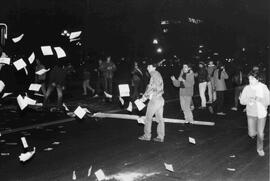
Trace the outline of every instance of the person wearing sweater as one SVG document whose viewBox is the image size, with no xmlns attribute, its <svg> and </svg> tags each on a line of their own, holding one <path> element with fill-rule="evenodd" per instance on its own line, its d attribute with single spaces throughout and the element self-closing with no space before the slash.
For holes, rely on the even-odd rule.
<svg viewBox="0 0 270 181">
<path fill-rule="evenodd" d="M 165 103 L 163 96 L 162 96 L 164 92 L 164 88 L 163 79 L 161 75 L 156 69 L 158 65 L 154 63 L 150 63 L 147 67 L 147 69 L 151 77 L 150 80 L 149 84 L 148 84 L 145 92 L 140 100 L 144 102 L 148 99 L 150 100 L 147 106 L 145 123 L 144 128 L 144 135 L 138 137 L 139 140 L 148 141 L 152 140 L 151 139 L 151 133 L 152 121 L 154 114 L 157 122 L 158 122 L 157 131 L 157 137 L 153 139 L 154 141 L 158 142 L 162 142 L 164 141 L 165 131 L 165 124 L 163 118 L 164 103 Z"/>
<path fill-rule="evenodd" d="M 205 92 L 207 87 L 208 77 L 208 73 L 206 68 L 204 62 L 199 62 L 199 67 L 197 75 L 199 84 L 199 92 L 201 100 L 201 107 L 198 107 L 202 109 L 206 108 L 206 99 Z"/>
<path fill-rule="evenodd" d="M 185 64 L 183 66 L 183 74 L 182 72 L 177 80 L 173 75 L 171 78 L 172 81 L 174 86 L 176 87 L 180 87 L 179 92 L 180 104 L 181 108 L 183 111 L 186 123 L 193 123 L 193 114 L 191 108 L 191 103 L 194 90 L 194 74 L 189 65 Z"/>
<path fill-rule="evenodd" d="M 248 128 L 248 134 L 251 138 L 255 138 L 256 135 L 257 137 L 257 151 L 259 156 L 264 156 L 265 154 L 263 148 L 264 130 L 266 122 L 267 112 L 267 108 L 270 104 L 270 94 L 269 90 L 266 85 L 260 82 L 260 75 L 258 71 L 252 71 L 248 74 L 249 84 L 243 89 L 242 93 L 239 98 L 242 105 L 246 105 L 246 109 Z"/>
</svg>

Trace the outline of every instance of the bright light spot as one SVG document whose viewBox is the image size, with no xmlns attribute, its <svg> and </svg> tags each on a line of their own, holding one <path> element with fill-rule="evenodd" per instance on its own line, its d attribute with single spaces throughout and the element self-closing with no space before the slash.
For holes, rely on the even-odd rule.
<svg viewBox="0 0 270 181">
<path fill-rule="evenodd" d="M 199 45 L 199 48 L 203 48 L 205 46 L 203 45 Z"/>
<path fill-rule="evenodd" d="M 68 36 L 70 36 L 70 33 L 65 34 Z"/>
<path fill-rule="evenodd" d="M 242 47 L 242 51 L 245 51 L 247 49 L 243 48 Z"/>
<path fill-rule="evenodd" d="M 161 21 L 161 25 L 164 25 L 169 24 L 169 21 Z"/>
<path fill-rule="evenodd" d="M 219 55 L 216 51 L 213 55 Z"/>
<path fill-rule="evenodd" d="M 156 39 L 154 39 L 153 42 L 153 44 L 158 44 L 158 40 Z"/>
<path fill-rule="evenodd" d="M 62 31 L 61 35 L 64 36 L 65 35 Z"/>
<path fill-rule="evenodd" d="M 202 50 L 197 51 L 200 53 L 202 53 Z"/>
<path fill-rule="evenodd" d="M 163 32 L 166 33 L 168 32 L 168 29 L 163 29 Z"/>
<path fill-rule="evenodd" d="M 63 33 L 66 34 L 69 32 L 66 30 L 64 30 Z"/>
<path fill-rule="evenodd" d="M 162 48 L 158 48 L 157 51 L 157 53 L 162 53 Z"/>
</svg>

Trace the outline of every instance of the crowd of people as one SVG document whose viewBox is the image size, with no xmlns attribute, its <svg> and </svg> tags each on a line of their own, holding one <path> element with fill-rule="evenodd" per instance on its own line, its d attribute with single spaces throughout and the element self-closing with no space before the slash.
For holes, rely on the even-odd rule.
<svg viewBox="0 0 270 181">
<path fill-rule="evenodd" d="M 239 104 L 246 106 L 243 110 L 247 113 L 248 133 L 251 138 L 257 137 L 257 151 L 260 156 L 264 156 L 263 145 L 264 130 L 267 114 L 267 110 L 270 103 L 270 97 L 269 90 L 266 84 L 265 70 L 255 64 L 251 70 L 245 70 L 240 65 L 233 71 L 228 71 L 225 65 L 220 61 L 207 60 L 209 61 L 199 61 L 196 67 L 187 61 L 181 62 L 181 66 L 176 66 L 178 76 L 170 75 L 171 82 L 170 86 L 179 87 L 179 95 L 180 107 L 184 114 L 185 123 L 194 123 L 193 110 L 195 106 L 199 109 L 208 109 L 211 114 L 215 114 L 222 116 L 226 114 L 224 107 L 225 91 L 228 90 L 228 83 L 230 80 L 230 89 L 234 90 L 234 100 L 231 110 L 238 111 L 241 107 Z M 159 72 L 159 68 L 164 69 L 169 69 L 165 66 L 167 61 L 154 61 L 150 59 L 146 61 L 131 61 L 132 66 L 124 67 L 129 72 L 128 81 L 131 90 L 130 97 L 130 101 L 133 102 L 138 99 L 144 102 L 148 101 L 146 112 L 146 118 L 144 128 L 144 134 L 138 138 L 141 140 L 151 141 L 151 132 L 152 120 L 154 115 L 158 123 L 157 130 L 157 136 L 153 141 L 163 142 L 165 135 L 165 126 L 163 118 L 163 114 L 165 101 L 163 95 L 166 90 L 163 79 L 163 74 Z M 111 56 L 107 56 L 104 60 L 100 58 L 96 61 L 96 66 L 90 66 L 87 61 L 83 66 L 83 71 L 79 72 L 81 76 L 82 94 L 87 97 L 88 91 L 92 91 L 90 95 L 97 98 L 101 97 L 103 101 L 113 102 L 113 97 L 118 97 L 118 92 L 113 88 L 116 81 L 115 75 L 117 71 L 121 73 L 122 69 L 119 69 L 117 63 L 114 63 Z M 60 110 L 63 109 L 63 92 L 66 88 L 67 81 L 67 77 L 70 73 L 75 71 L 70 64 L 66 66 L 57 61 L 48 73 L 44 73 L 39 75 L 35 74 L 34 82 L 41 85 L 41 91 L 44 96 L 43 103 L 43 107 L 47 107 L 51 95 L 55 88 L 57 92 L 57 106 Z M 3 68 L 6 64 L 0 63 L 0 79 L 3 83 L 8 82 L 10 77 L 4 74 Z M 37 57 L 35 60 L 35 72 L 42 70 L 46 68 Z M 200 105 L 199 105 L 194 105 L 193 99 L 198 96 L 200 100 Z M 1 57 L 8 57 L 1 48 Z M 0 90 L 2 95 L 6 91 L 3 85 Z M 198 95 L 195 94 L 196 85 L 198 90 Z M 95 79 L 91 78 L 95 73 Z M 111 95 L 111 98 L 105 95 Z"/>
</svg>

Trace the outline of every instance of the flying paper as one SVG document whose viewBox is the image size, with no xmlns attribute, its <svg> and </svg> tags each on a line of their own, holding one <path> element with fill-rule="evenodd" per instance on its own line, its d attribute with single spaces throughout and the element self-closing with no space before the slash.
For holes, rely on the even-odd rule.
<svg viewBox="0 0 270 181">
<path fill-rule="evenodd" d="M 59 142 L 54 142 L 51 144 L 55 145 L 59 145 L 61 143 Z"/>
<path fill-rule="evenodd" d="M 34 52 L 33 52 L 28 59 L 29 63 L 32 64 L 33 63 L 35 59 L 35 55 Z"/>
<path fill-rule="evenodd" d="M 127 84 L 121 84 L 117 86 L 119 87 L 120 98 L 121 97 L 126 97 L 130 96 L 130 92 L 129 85 Z"/>
<path fill-rule="evenodd" d="M 5 86 L 4 82 L 0 80 L 0 93 L 1 93 Z"/>
<path fill-rule="evenodd" d="M 23 38 L 24 34 L 21 34 L 20 36 L 13 38 L 12 39 L 13 42 L 16 43 L 18 42 Z"/>
<path fill-rule="evenodd" d="M 25 70 L 26 75 L 28 75 L 28 71 L 26 67 L 22 68 Z"/>
<path fill-rule="evenodd" d="M 53 150 L 53 148 L 45 148 L 44 151 L 49 151 Z"/>
<path fill-rule="evenodd" d="M 111 95 L 104 91 L 105 96 L 108 98 L 112 98 L 112 95 Z"/>
<path fill-rule="evenodd" d="M 41 50 L 44 56 L 53 55 L 53 50 L 52 52 L 51 46 L 41 46 Z"/>
<path fill-rule="evenodd" d="M 36 100 L 34 100 L 26 96 L 24 98 L 25 103 L 27 103 L 27 105 L 36 105 Z"/>
<path fill-rule="evenodd" d="M 124 104 L 124 100 L 120 97 L 119 96 L 119 101 L 120 101 L 123 106 Z"/>
<path fill-rule="evenodd" d="M 44 97 L 44 95 L 37 93 L 34 94 L 34 95 L 42 97 Z"/>
<path fill-rule="evenodd" d="M 196 144 L 196 142 L 194 138 L 190 137 L 189 138 L 189 142 L 195 144 Z"/>
<path fill-rule="evenodd" d="M 133 103 L 129 102 L 129 105 L 126 110 L 130 112 L 132 112 L 132 104 Z"/>
<path fill-rule="evenodd" d="M 10 63 L 10 58 L 6 57 L 2 57 L 1 59 L 0 57 L 0 63 L 9 65 Z"/>
<path fill-rule="evenodd" d="M 35 146 L 33 150 L 33 151 L 25 153 L 21 153 L 21 155 L 19 157 L 20 161 L 24 162 L 28 160 L 33 157 L 33 156 L 35 153 Z"/>
<path fill-rule="evenodd" d="M 17 101 L 19 106 L 21 110 L 25 109 L 27 106 L 27 104 L 21 95 L 20 94 L 17 98 Z"/>
<path fill-rule="evenodd" d="M 72 180 L 76 180 L 76 175 L 75 171 L 73 171 L 72 178 Z"/>
<path fill-rule="evenodd" d="M 166 169 L 172 172 L 174 172 L 174 170 L 172 164 L 170 164 L 164 163 Z"/>
<path fill-rule="evenodd" d="M 234 168 L 227 168 L 228 171 L 236 171 L 236 169 Z"/>
<path fill-rule="evenodd" d="M 145 104 L 139 99 L 138 99 L 134 102 L 140 112 L 145 106 Z"/>
<path fill-rule="evenodd" d="M 50 69 L 45 70 L 47 69 L 42 69 L 38 71 L 34 74 L 41 75 L 49 71 Z"/>
<path fill-rule="evenodd" d="M 30 85 L 28 90 L 37 91 L 39 91 L 41 87 L 41 84 L 32 84 Z"/>
<path fill-rule="evenodd" d="M 43 106 L 43 103 L 36 103 L 35 106 Z"/>
<path fill-rule="evenodd" d="M 104 173 L 100 168 L 99 170 L 95 172 L 95 174 L 98 180 L 99 181 L 106 179 L 106 177 Z"/>
<path fill-rule="evenodd" d="M 145 119 L 142 117 L 141 117 L 137 119 L 137 122 L 140 124 L 145 124 Z"/>
<path fill-rule="evenodd" d="M 85 112 L 91 114 L 91 112 L 86 108 L 82 108 Z"/>
<path fill-rule="evenodd" d="M 28 148 L 28 145 L 26 140 L 25 137 L 21 137 L 21 140 L 24 148 Z"/>
<path fill-rule="evenodd" d="M 72 39 L 78 38 L 82 32 L 83 31 L 78 31 L 74 32 L 71 32 L 69 37 L 70 41 Z"/>
<path fill-rule="evenodd" d="M 54 47 L 55 50 L 57 55 L 57 58 L 61 58 L 66 57 L 66 54 L 64 50 L 60 47 Z"/>
<path fill-rule="evenodd" d="M 81 119 L 85 116 L 86 112 L 84 109 L 79 106 L 78 106 L 76 110 L 74 112 L 75 116 L 76 115 Z"/>
<path fill-rule="evenodd" d="M 16 68 L 18 71 L 27 66 L 25 62 L 24 62 L 22 58 L 18 60 L 13 63 Z"/>
<path fill-rule="evenodd" d="M 86 176 L 90 177 L 91 176 L 92 166 L 90 166 L 90 168 L 88 170 L 88 175 Z"/>
<path fill-rule="evenodd" d="M 63 107 L 64 107 L 66 111 L 69 111 L 68 107 L 64 104 L 66 103 L 63 103 Z"/>
<path fill-rule="evenodd" d="M 76 41 L 81 39 L 79 38 L 75 38 L 77 39 L 70 39 L 70 42 Z"/>
</svg>

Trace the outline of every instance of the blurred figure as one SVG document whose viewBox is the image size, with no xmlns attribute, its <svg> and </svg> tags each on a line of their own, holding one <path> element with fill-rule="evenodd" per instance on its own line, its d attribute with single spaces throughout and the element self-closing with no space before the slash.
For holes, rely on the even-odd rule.
<svg viewBox="0 0 270 181">
<path fill-rule="evenodd" d="M 178 79 L 176 79 L 173 75 L 171 78 L 172 82 L 173 80 L 173 85 L 177 87 L 180 87 L 179 91 L 179 95 L 181 110 L 182 108 L 184 115 L 186 124 L 187 123 L 193 123 L 193 114 L 191 108 L 192 97 L 194 92 L 194 74 L 190 67 L 192 66 L 185 64 L 183 64 L 183 70 Z"/>
<path fill-rule="evenodd" d="M 143 77 L 143 74 L 141 70 L 138 65 L 138 62 L 134 62 L 134 68 L 132 72 L 131 71 L 132 75 L 132 78 L 131 83 L 132 91 L 131 100 L 134 101 L 138 98 L 140 93 L 142 89 L 143 79 L 142 81 Z"/>
<path fill-rule="evenodd" d="M 229 77 L 226 71 L 224 66 L 220 63 L 220 64 L 217 68 L 214 73 L 214 88 L 216 91 L 217 96 L 216 103 L 215 102 L 216 106 L 217 115 L 224 115 L 226 114 L 222 111 L 224 104 L 224 91 L 228 90 L 227 89 L 225 81 L 225 79 L 228 79 Z"/>
<path fill-rule="evenodd" d="M 65 89 L 65 85 L 66 75 L 67 73 L 65 69 L 65 66 L 55 65 L 51 71 L 50 70 L 49 82 L 47 91 L 45 95 L 44 102 L 44 107 L 47 107 L 48 103 L 49 96 L 50 96 L 52 92 L 56 87 L 58 99 L 57 100 L 57 105 L 58 109 L 62 109 L 63 95 L 63 90 Z"/>
<path fill-rule="evenodd" d="M 94 97 L 98 97 L 104 94 L 103 92 L 104 86 L 104 79 L 103 75 L 101 71 L 101 66 L 103 62 L 101 58 L 100 60 L 99 58 L 97 68 L 93 70 L 95 71 L 97 75 L 96 82 L 96 95 L 95 93 Z"/>
<path fill-rule="evenodd" d="M 214 72 L 216 69 L 216 67 L 212 60 L 210 60 L 207 67 L 208 76 L 208 80 L 207 84 L 208 88 L 208 96 L 209 98 L 208 103 L 213 103 L 216 99 L 216 93 L 214 89 L 213 90 L 214 84 L 214 80 L 213 75 L 214 77 Z"/>
<path fill-rule="evenodd" d="M 239 97 L 243 89 L 246 85 L 247 84 L 246 77 L 243 72 L 242 68 L 240 67 L 238 67 L 236 72 L 232 79 L 233 82 L 235 86 L 234 91 L 234 106 L 230 109 L 236 111 L 238 110 L 238 107 Z"/>
<path fill-rule="evenodd" d="M 41 75 L 39 75 L 35 74 L 35 81 L 36 83 L 41 84 L 41 89 L 44 96 L 46 93 L 46 81 L 45 83 L 46 79 L 46 73 L 45 73 Z M 36 72 L 40 70 L 45 69 L 45 66 L 41 63 L 39 59 L 36 59 L 36 65 L 35 72 Z"/>
<path fill-rule="evenodd" d="M 138 138 L 139 140 L 150 141 L 151 139 L 152 121 L 154 114 L 157 122 L 158 122 L 157 131 L 157 137 L 153 139 L 155 140 L 153 141 L 160 142 L 164 142 L 165 130 L 165 126 L 163 118 L 164 100 L 163 96 L 162 96 L 164 92 L 164 88 L 163 79 L 161 75 L 158 71 L 156 71 L 157 64 L 156 63 L 152 63 L 148 64 L 147 69 L 151 77 L 148 85 L 146 90 L 141 99 L 142 102 L 144 102 L 148 99 L 151 99 L 150 100 L 147 106 L 146 116 L 144 128 L 144 135 L 143 135 Z"/>
<path fill-rule="evenodd" d="M 93 96 L 95 91 L 90 85 L 90 72 L 88 67 L 86 67 L 88 66 L 84 67 L 83 72 L 83 81 L 82 85 L 83 89 L 83 95 L 87 95 L 87 90 L 90 90 L 92 93 Z"/>
<path fill-rule="evenodd" d="M 248 74 L 249 84 L 244 88 L 240 97 L 240 102 L 242 105 L 246 105 L 246 110 L 248 126 L 248 134 L 253 140 L 257 135 L 257 151 L 259 156 L 264 156 L 265 154 L 263 149 L 264 131 L 265 126 L 266 122 L 267 112 L 267 108 L 270 104 L 270 94 L 269 90 L 266 85 L 260 82 L 259 72 L 255 70 L 253 70 Z"/>
<path fill-rule="evenodd" d="M 101 64 L 100 69 L 103 74 L 104 80 L 104 88 L 105 90 L 103 91 L 107 92 L 107 93 L 112 95 L 113 83 L 114 72 L 116 71 L 116 67 L 114 63 L 111 61 L 111 57 L 109 55 L 106 60 L 106 61 Z M 112 101 L 111 97 L 109 100 L 110 101 Z"/>
<path fill-rule="evenodd" d="M 199 67 L 197 75 L 199 84 L 199 92 L 201 100 L 201 106 L 198 108 L 202 109 L 206 108 L 206 99 L 205 92 L 207 87 L 208 77 L 208 73 L 206 68 L 204 62 L 199 62 Z"/>
</svg>

